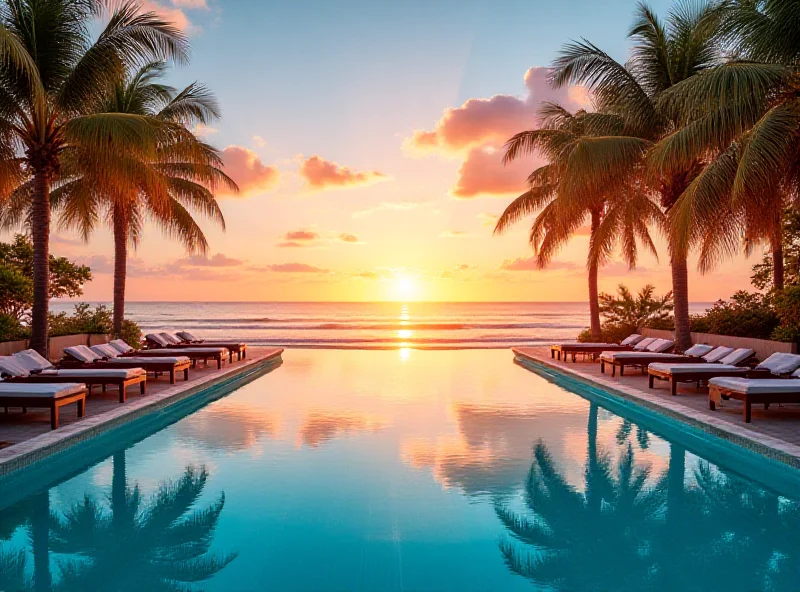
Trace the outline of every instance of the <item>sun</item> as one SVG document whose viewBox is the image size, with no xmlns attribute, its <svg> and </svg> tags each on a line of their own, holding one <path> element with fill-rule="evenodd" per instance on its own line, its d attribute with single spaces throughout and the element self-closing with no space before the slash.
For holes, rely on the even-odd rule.
<svg viewBox="0 0 800 592">
<path fill-rule="evenodd" d="M 397 300 L 403 301 L 415 299 L 418 294 L 419 288 L 415 279 L 407 276 L 402 276 L 394 279 L 392 290 L 392 297 Z"/>
</svg>

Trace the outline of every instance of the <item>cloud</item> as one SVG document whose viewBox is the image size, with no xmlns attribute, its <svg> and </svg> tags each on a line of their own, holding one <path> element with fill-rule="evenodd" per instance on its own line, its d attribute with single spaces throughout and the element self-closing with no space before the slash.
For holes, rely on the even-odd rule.
<svg viewBox="0 0 800 592">
<path fill-rule="evenodd" d="M 458 230 L 448 230 L 443 232 L 438 236 L 441 238 L 464 238 L 470 236 L 466 231 Z"/>
<path fill-rule="evenodd" d="M 278 243 L 276 246 L 280 248 L 299 248 L 312 246 L 315 243 L 320 239 L 319 233 L 307 230 L 297 230 L 295 231 L 290 231 L 281 236 L 283 242 Z"/>
<path fill-rule="evenodd" d="M 179 0 L 173 0 L 172 6 L 166 6 L 158 2 L 151 0 L 144 0 L 140 5 L 140 13 L 147 13 L 152 12 L 167 21 L 181 31 L 188 34 L 199 33 L 202 29 L 191 22 L 181 7 L 186 8 L 195 8 L 186 5 L 182 5 Z"/>
<path fill-rule="evenodd" d="M 453 196 L 463 199 L 468 199 L 485 196 L 519 195 L 525 191 L 527 178 L 531 171 L 546 163 L 542 158 L 521 159 L 504 166 L 502 162 L 502 153 L 494 148 L 488 146 L 470 150 L 460 167 L 455 185 L 452 190 Z"/>
<path fill-rule="evenodd" d="M 304 178 L 309 188 L 320 190 L 327 188 L 360 186 L 386 180 L 389 176 L 377 171 L 365 172 L 357 172 L 347 167 L 324 159 L 317 155 L 314 155 L 304 161 L 301 165 L 299 172 L 300 176 Z"/>
<path fill-rule="evenodd" d="M 376 280 L 382 277 L 378 272 L 365 270 L 354 274 L 354 277 L 363 279 Z"/>
<path fill-rule="evenodd" d="M 490 98 L 474 98 L 468 100 L 458 107 L 446 109 L 432 131 L 417 130 L 405 141 L 405 148 L 419 153 L 440 152 L 448 154 L 459 153 L 488 144 L 501 145 L 517 132 L 535 127 L 539 106 L 546 101 L 557 102 L 569 109 L 587 108 L 590 104 L 587 92 L 581 87 L 553 89 L 548 82 L 548 69 L 544 67 L 530 67 L 524 75 L 524 81 L 527 93 L 523 99 L 510 95 L 496 95 Z"/>
<path fill-rule="evenodd" d="M 208 6 L 206 0 L 172 0 L 172 5 L 179 7 L 191 9 L 200 9 L 207 10 Z"/>
<path fill-rule="evenodd" d="M 258 135 L 254 135 L 251 139 L 254 145 L 259 148 L 262 148 L 266 146 L 266 142 L 262 137 Z"/>
<path fill-rule="evenodd" d="M 304 446 L 315 448 L 333 439 L 355 433 L 364 432 L 375 432 L 382 429 L 386 423 L 383 419 L 367 414 L 356 415 L 352 413 L 341 414 L 337 413 L 323 413 L 313 412 L 307 416 L 300 430 L 299 437 Z"/>
<path fill-rule="evenodd" d="M 283 264 L 277 264 L 268 266 L 267 269 L 270 271 L 282 273 L 328 273 L 329 270 L 302 263 L 285 263 Z"/>
<path fill-rule="evenodd" d="M 525 73 L 524 81 L 527 93 L 524 98 L 502 94 L 487 98 L 471 98 L 460 106 L 446 109 L 432 130 L 416 130 L 404 143 L 404 150 L 413 156 L 422 156 L 434 153 L 450 158 L 456 157 L 462 160 L 452 192 L 453 197 L 465 198 L 518 194 L 525 190 L 525 181 L 530 172 L 545 163 L 544 159 L 521 159 L 506 166 L 502 165 L 503 144 L 515 134 L 523 130 L 536 128 L 538 124 L 538 111 L 543 101 L 556 102 L 571 110 L 590 107 L 588 92 L 583 87 L 551 88 L 548 79 L 548 68 L 532 67 Z"/>
<path fill-rule="evenodd" d="M 535 255 L 527 258 L 518 258 L 510 260 L 504 260 L 498 269 L 506 271 L 539 271 L 542 269 L 537 265 Z M 547 265 L 545 269 L 552 270 L 575 270 L 581 268 L 576 263 L 570 262 L 552 261 Z"/>
<path fill-rule="evenodd" d="M 226 148 L 222 155 L 226 173 L 236 182 L 240 190 L 239 196 L 246 196 L 266 192 L 274 188 L 280 180 L 280 173 L 276 167 L 264 165 L 256 153 L 246 148 L 234 145 Z"/>
<path fill-rule="evenodd" d="M 202 138 L 219 133 L 219 129 L 201 123 L 197 123 L 194 127 L 192 131 L 198 137 Z"/>
<path fill-rule="evenodd" d="M 346 233 L 341 233 L 338 238 L 341 242 L 354 244 L 359 242 L 359 239 L 357 235 Z"/>
<path fill-rule="evenodd" d="M 210 257 L 204 257 L 200 255 L 192 255 L 179 260 L 175 263 L 191 266 L 202 267 L 234 267 L 242 265 L 245 261 L 229 257 L 221 253 L 219 253 Z"/>
</svg>

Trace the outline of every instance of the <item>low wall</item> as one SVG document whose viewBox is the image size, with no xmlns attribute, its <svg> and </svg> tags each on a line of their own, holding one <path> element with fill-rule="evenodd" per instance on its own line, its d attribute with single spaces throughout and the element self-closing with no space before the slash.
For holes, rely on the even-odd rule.
<svg viewBox="0 0 800 592">
<path fill-rule="evenodd" d="M 110 336 L 103 334 L 75 334 L 66 336 L 52 337 L 49 340 L 49 359 L 53 362 L 60 360 L 64 355 L 64 349 L 68 347 L 79 345 L 85 345 L 90 346 L 109 342 Z M 0 355 L 8 356 L 28 348 L 28 340 L 20 340 L 18 341 L 0 342 Z"/>
<path fill-rule="evenodd" d="M 702 333 L 691 333 L 692 342 L 717 346 L 725 346 L 737 348 L 748 348 L 754 350 L 758 359 L 762 361 L 774 353 L 798 353 L 797 344 L 767 340 Z M 669 339 L 674 339 L 675 331 L 665 330 L 658 330 L 646 328 L 639 331 L 646 337 L 655 337 Z"/>
</svg>

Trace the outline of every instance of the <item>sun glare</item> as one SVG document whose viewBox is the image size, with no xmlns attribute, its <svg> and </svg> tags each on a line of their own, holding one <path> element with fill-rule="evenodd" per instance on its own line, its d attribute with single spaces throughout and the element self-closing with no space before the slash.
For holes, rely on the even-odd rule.
<svg viewBox="0 0 800 592">
<path fill-rule="evenodd" d="M 414 300 L 418 295 L 418 285 L 414 278 L 402 276 L 395 278 L 392 288 L 392 297 L 397 300 L 403 301 Z"/>
</svg>

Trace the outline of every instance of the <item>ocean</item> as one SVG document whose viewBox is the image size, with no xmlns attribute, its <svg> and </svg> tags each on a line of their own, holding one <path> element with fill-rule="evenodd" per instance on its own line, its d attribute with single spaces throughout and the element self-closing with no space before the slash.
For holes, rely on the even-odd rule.
<svg viewBox="0 0 800 592">
<path fill-rule="evenodd" d="M 440 349 L 505 348 L 573 339 L 589 324 L 587 303 L 509 303 L 381 302 L 377 303 L 283 302 L 226 303 L 214 302 L 129 302 L 126 306 L 126 316 L 139 324 L 144 332 L 187 330 L 203 338 L 242 340 L 254 345 L 297 347 L 377 349 L 409 348 L 424 349 Z M 74 303 L 52 302 L 53 311 L 72 310 Z M 692 313 L 707 309 L 707 303 L 692 304 Z"/>
</svg>

